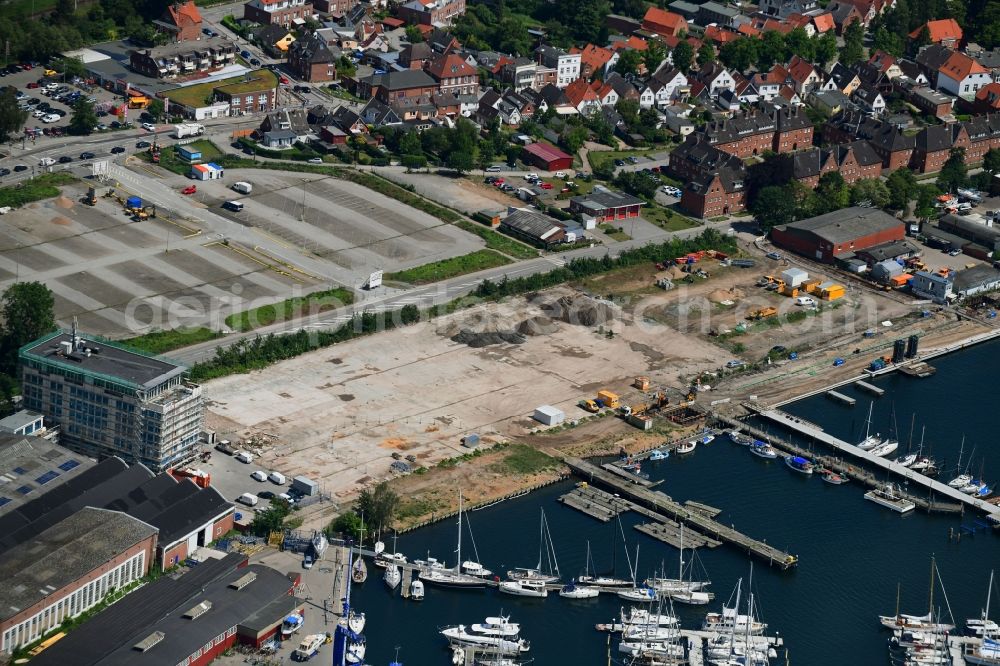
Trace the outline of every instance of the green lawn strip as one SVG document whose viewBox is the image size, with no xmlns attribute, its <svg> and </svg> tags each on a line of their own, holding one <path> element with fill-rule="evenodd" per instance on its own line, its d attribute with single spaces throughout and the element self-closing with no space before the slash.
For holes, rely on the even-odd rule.
<svg viewBox="0 0 1000 666">
<path fill-rule="evenodd" d="M 230 315 L 225 320 L 225 324 L 230 328 L 237 331 L 245 331 L 269 325 L 279 321 L 288 321 L 296 317 L 335 309 L 353 304 L 353 293 L 348 289 L 340 287 L 334 289 L 316 292 L 303 296 L 290 298 L 275 304 L 266 305 Z"/>
<path fill-rule="evenodd" d="M 476 235 L 484 240 L 488 249 L 491 249 L 516 259 L 527 259 L 536 258 L 540 255 L 537 250 L 497 231 L 486 227 L 479 223 L 466 220 L 459 220 L 455 225 L 463 230 Z"/>
<path fill-rule="evenodd" d="M 0 206 L 18 207 L 30 203 L 59 196 L 60 192 L 58 186 L 70 184 L 79 180 L 68 172 L 45 173 L 12 186 L 0 188 Z"/>
<path fill-rule="evenodd" d="M 385 274 L 384 279 L 416 285 L 428 284 L 458 276 L 504 265 L 511 263 L 509 259 L 491 250 L 481 250 L 468 254 L 443 260 L 401 271 Z"/>
<path fill-rule="evenodd" d="M 510 445 L 503 460 L 489 465 L 488 470 L 503 474 L 517 474 L 528 475 L 557 468 L 561 464 L 560 460 L 527 445 L 518 443 Z"/>
<path fill-rule="evenodd" d="M 700 225 L 697 221 L 677 213 L 670 209 L 655 205 L 647 205 L 642 208 L 641 217 L 667 231 L 677 231 L 695 227 Z"/>
<path fill-rule="evenodd" d="M 162 354 L 172 350 L 196 344 L 221 337 L 223 333 L 204 327 L 197 327 L 163 331 L 161 330 L 155 331 L 131 338 L 121 340 L 121 343 L 144 352 L 152 354 Z"/>
<path fill-rule="evenodd" d="M 599 229 L 607 236 L 613 240 L 620 242 L 630 240 L 631 236 L 624 232 L 619 230 L 619 228 L 611 224 L 604 224 L 599 226 Z"/>
<path fill-rule="evenodd" d="M 632 156 L 643 157 L 651 155 L 654 151 L 650 149 L 645 150 L 605 151 L 589 151 L 587 155 L 589 161 L 592 169 L 596 170 L 602 165 L 616 159 L 625 160 Z"/>
</svg>

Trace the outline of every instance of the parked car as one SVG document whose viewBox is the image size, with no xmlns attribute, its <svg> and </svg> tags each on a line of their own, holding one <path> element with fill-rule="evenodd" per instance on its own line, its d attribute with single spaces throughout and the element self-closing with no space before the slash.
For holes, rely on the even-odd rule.
<svg viewBox="0 0 1000 666">
<path fill-rule="evenodd" d="M 311 90 L 309 86 L 305 85 L 296 85 L 293 87 L 294 91 L 302 93 L 309 93 L 310 91 Z"/>
<path fill-rule="evenodd" d="M 185 195 L 189 195 L 194 194 L 197 190 L 196 186 L 192 184 L 182 189 L 181 193 Z"/>
<path fill-rule="evenodd" d="M 309 163 L 316 164 L 322 164 L 323 162 L 322 158 L 318 157 L 316 157 L 308 160 Z"/>
<path fill-rule="evenodd" d="M 307 569 L 311 569 L 314 563 L 313 555 L 306 553 L 303 559 L 303 568 Z"/>
<path fill-rule="evenodd" d="M 773 260 L 780 260 L 782 259 L 782 255 L 780 253 L 774 252 L 770 252 L 766 254 L 766 257 Z"/>
<path fill-rule="evenodd" d="M 0 168 L 0 177 L 2 177 L 10 174 L 11 173 L 10 169 L 4 168 Z"/>
<path fill-rule="evenodd" d="M 525 174 L 523 177 L 525 180 L 530 181 L 539 179 L 539 177 L 537 173 L 532 172 L 532 173 Z"/>
<path fill-rule="evenodd" d="M 27 170 L 28 169 L 27 165 L 19 164 L 14 167 L 14 172 L 22 172 Z"/>
<path fill-rule="evenodd" d="M 559 171 L 555 172 L 554 177 L 561 179 L 566 179 L 567 175 L 566 172 L 562 171 Z"/>
<path fill-rule="evenodd" d="M 617 167 L 621 167 L 625 166 L 625 162 L 624 161 L 620 159 L 616 159 L 613 164 Z"/>
<path fill-rule="evenodd" d="M 64 156 L 66 155 L 59 157 L 58 161 L 60 164 L 64 164 L 69 163 L 73 161 L 71 157 L 69 156 Z"/>
<path fill-rule="evenodd" d="M 282 85 L 289 85 L 290 81 L 287 77 L 283 75 L 279 75 L 279 80 Z"/>
<path fill-rule="evenodd" d="M 551 183 L 545 182 L 541 182 L 540 185 L 541 189 L 548 190 L 549 190 L 553 189 L 553 185 Z"/>
<path fill-rule="evenodd" d="M 816 306 L 816 301 L 813 297 L 807 296 L 800 296 L 795 299 L 795 305 L 800 306 Z"/>
<path fill-rule="evenodd" d="M 240 55 L 245 59 L 247 59 L 251 58 L 252 54 L 248 51 L 247 50 L 243 50 Z"/>
<path fill-rule="evenodd" d="M 499 165 L 491 165 L 484 170 L 487 172 L 498 172 L 502 171 L 502 167 Z"/>
<path fill-rule="evenodd" d="M 259 59 L 255 58 L 251 58 L 250 60 L 250 64 L 255 67 L 259 67 L 261 65 L 261 61 Z"/>
<path fill-rule="evenodd" d="M 141 149 L 148 148 L 152 145 L 149 141 L 141 140 L 136 143 L 136 148 Z"/>
<path fill-rule="evenodd" d="M 257 497 L 261 499 L 268 500 L 274 499 L 277 496 L 274 492 L 268 490 L 257 492 Z"/>
<path fill-rule="evenodd" d="M 141 128 L 147 131 L 153 132 L 156 132 L 156 127 L 154 124 L 150 123 L 146 122 L 148 123 L 142 123 Z"/>
<path fill-rule="evenodd" d="M 733 369 L 741 367 L 745 365 L 745 362 L 741 360 L 731 360 L 726 363 L 726 368 Z"/>
</svg>

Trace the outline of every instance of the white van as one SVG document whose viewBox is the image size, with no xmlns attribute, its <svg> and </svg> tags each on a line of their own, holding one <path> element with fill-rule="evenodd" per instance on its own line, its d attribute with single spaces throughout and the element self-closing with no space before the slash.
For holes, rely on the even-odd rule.
<svg viewBox="0 0 1000 666">
<path fill-rule="evenodd" d="M 234 456 L 237 460 L 243 463 L 248 464 L 252 463 L 253 459 L 254 459 L 253 455 L 248 452 L 244 451 L 240 451 Z"/>
<path fill-rule="evenodd" d="M 816 300 L 809 296 L 800 296 L 795 299 L 795 305 L 800 306 L 816 306 Z"/>
<path fill-rule="evenodd" d="M 258 503 L 258 497 L 250 493 L 244 493 L 236 500 L 239 502 L 246 505 L 251 506 L 256 506 Z"/>
<path fill-rule="evenodd" d="M 244 194 L 249 195 L 252 191 L 252 184 L 248 182 L 240 181 L 235 183 L 230 187 L 235 191 Z"/>
<path fill-rule="evenodd" d="M 273 483 L 280 485 L 284 485 L 286 482 L 286 477 L 282 474 L 273 470 L 268 476 L 268 479 Z"/>
</svg>

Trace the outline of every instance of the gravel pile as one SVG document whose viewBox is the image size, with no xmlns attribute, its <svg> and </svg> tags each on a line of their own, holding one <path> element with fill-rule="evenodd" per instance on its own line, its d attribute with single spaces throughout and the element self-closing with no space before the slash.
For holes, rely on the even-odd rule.
<svg viewBox="0 0 1000 666">
<path fill-rule="evenodd" d="M 529 336 L 544 335 L 550 335 L 555 333 L 558 329 L 557 324 L 547 317 L 541 316 L 536 316 L 525 320 L 520 323 L 517 328 L 518 333 Z"/>
<path fill-rule="evenodd" d="M 469 329 L 463 329 L 458 333 L 450 338 L 452 341 L 464 344 L 474 348 L 479 348 L 491 345 L 503 344 L 507 343 L 512 344 L 520 344 L 524 343 L 526 339 L 524 335 L 513 330 L 475 332 Z"/>
</svg>

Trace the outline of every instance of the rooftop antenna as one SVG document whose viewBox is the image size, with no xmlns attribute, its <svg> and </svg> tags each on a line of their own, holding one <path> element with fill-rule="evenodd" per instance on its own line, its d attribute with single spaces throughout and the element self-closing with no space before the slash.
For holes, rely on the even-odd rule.
<svg viewBox="0 0 1000 666">
<path fill-rule="evenodd" d="M 75 315 L 72 322 L 71 337 L 72 347 L 75 352 L 78 347 L 78 336 L 77 338 L 78 321 Z"/>
</svg>

